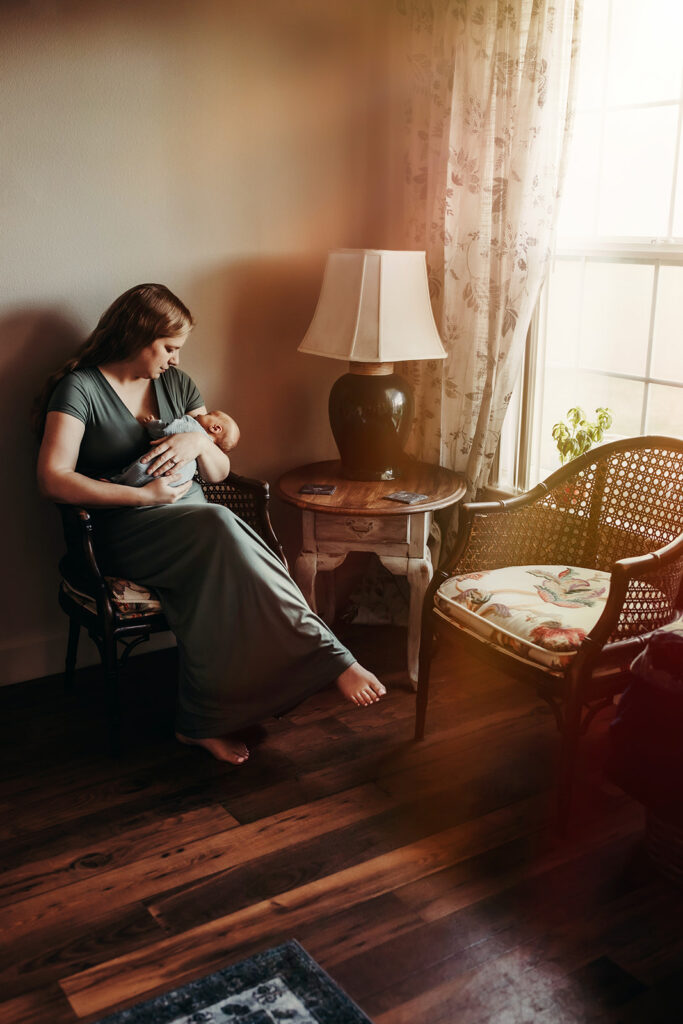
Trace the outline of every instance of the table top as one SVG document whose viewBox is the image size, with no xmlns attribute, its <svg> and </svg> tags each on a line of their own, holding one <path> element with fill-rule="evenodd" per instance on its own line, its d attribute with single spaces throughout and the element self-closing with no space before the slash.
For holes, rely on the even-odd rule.
<svg viewBox="0 0 683 1024">
<path fill-rule="evenodd" d="M 286 501 L 303 509 L 334 514 L 383 516 L 402 515 L 444 508 L 460 500 L 465 492 L 465 482 L 462 476 L 442 467 L 412 460 L 407 463 L 402 476 L 392 481 L 359 481 L 347 479 L 341 475 L 341 462 L 337 460 L 314 463 L 294 469 L 282 475 L 276 486 L 277 493 Z M 411 504 L 388 500 L 386 496 L 397 491 L 406 491 L 426 494 L 427 499 Z M 313 483 L 334 484 L 336 489 L 333 495 L 299 494 L 301 486 Z"/>
</svg>

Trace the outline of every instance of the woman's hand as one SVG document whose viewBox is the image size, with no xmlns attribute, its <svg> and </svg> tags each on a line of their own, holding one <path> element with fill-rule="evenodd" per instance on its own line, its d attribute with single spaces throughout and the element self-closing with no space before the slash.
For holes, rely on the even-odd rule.
<svg viewBox="0 0 683 1024">
<path fill-rule="evenodd" d="M 176 487 L 170 486 L 180 479 L 180 475 L 172 471 L 170 475 L 155 479 L 150 476 L 150 483 L 143 487 L 134 487 L 91 478 L 76 471 L 78 455 L 85 428 L 83 423 L 75 417 L 63 412 L 52 411 L 47 414 L 45 432 L 40 450 L 38 464 L 38 481 L 42 494 L 59 503 L 98 508 L 135 507 L 173 503 L 186 494 L 191 485 L 191 481 Z"/>
<path fill-rule="evenodd" d="M 152 450 L 139 460 L 143 463 L 149 463 L 148 474 L 155 477 L 168 476 L 199 457 L 206 449 L 207 443 L 212 444 L 205 436 L 195 432 L 184 432 L 151 441 Z"/>
<path fill-rule="evenodd" d="M 175 473 L 170 476 L 163 476 L 138 489 L 144 505 L 155 505 L 172 504 L 187 493 L 192 484 L 191 480 L 176 487 L 172 486 L 173 482 L 179 478 L 179 474 Z"/>
</svg>

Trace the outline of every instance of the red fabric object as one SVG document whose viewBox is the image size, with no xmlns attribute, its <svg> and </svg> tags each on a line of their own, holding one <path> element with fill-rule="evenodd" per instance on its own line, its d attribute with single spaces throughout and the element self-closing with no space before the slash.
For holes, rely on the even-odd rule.
<svg viewBox="0 0 683 1024">
<path fill-rule="evenodd" d="M 606 769 L 610 778 L 631 796 L 669 819 L 683 824 L 683 619 L 655 632 L 644 649 L 630 666 L 631 680 L 623 695 L 610 729 L 610 747 Z"/>
</svg>

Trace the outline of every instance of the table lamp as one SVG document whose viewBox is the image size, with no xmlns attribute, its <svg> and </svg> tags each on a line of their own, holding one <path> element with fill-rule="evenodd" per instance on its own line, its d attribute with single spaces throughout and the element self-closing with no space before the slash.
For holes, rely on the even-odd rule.
<svg viewBox="0 0 683 1024">
<path fill-rule="evenodd" d="M 350 370 L 334 383 L 329 398 L 329 415 L 332 432 L 341 457 L 343 475 L 353 480 L 392 480 L 400 477 L 404 459 L 403 449 L 413 421 L 414 403 L 411 386 L 394 371 L 394 362 L 447 358 L 431 310 L 425 252 L 360 249 L 342 249 L 329 252 L 321 292 L 313 318 L 298 351 L 348 361 Z"/>
</svg>

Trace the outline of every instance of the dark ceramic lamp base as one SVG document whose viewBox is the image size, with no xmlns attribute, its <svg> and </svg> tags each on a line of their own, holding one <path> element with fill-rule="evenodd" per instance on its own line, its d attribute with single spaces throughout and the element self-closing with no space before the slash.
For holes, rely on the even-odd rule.
<svg viewBox="0 0 683 1024">
<path fill-rule="evenodd" d="M 341 456 L 342 472 L 347 478 L 357 480 L 391 480 L 399 478 L 405 458 L 403 451 L 413 420 L 414 402 L 409 384 L 397 374 L 373 369 L 366 372 L 350 372 L 339 378 L 332 387 L 329 400 L 329 413 L 332 432 Z"/>
</svg>

